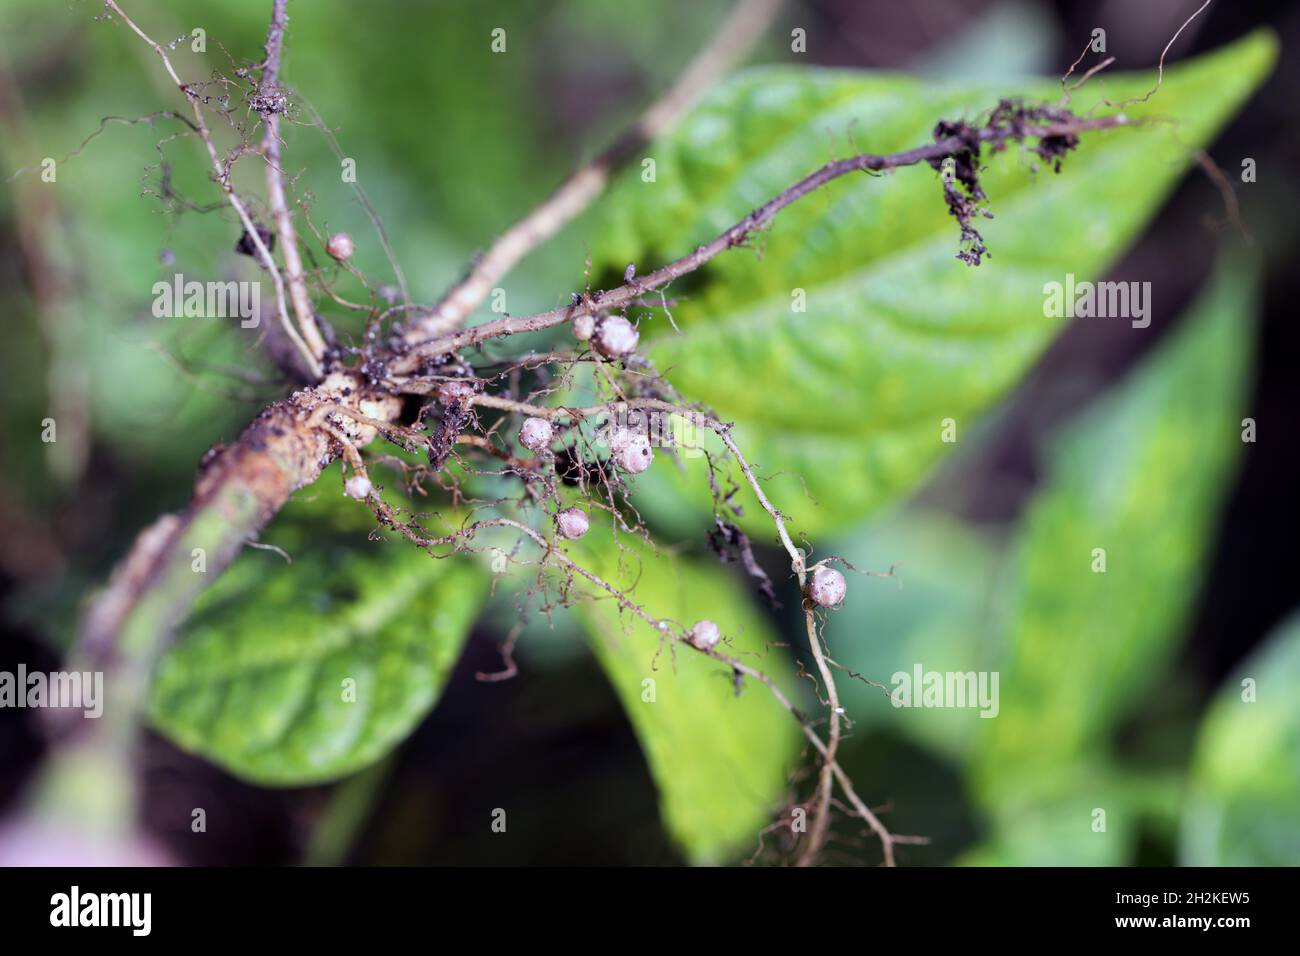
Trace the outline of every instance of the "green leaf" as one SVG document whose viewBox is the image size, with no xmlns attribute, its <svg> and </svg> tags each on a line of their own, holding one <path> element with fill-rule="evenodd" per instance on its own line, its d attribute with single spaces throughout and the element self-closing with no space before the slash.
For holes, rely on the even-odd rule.
<svg viewBox="0 0 1300 956">
<path fill-rule="evenodd" d="M 1204 296 L 1184 324 L 1117 388 L 1070 425 L 1051 452 L 1045 488 L 1032 500 L 1022 521 L 1001 679 L 1001 707 L 998 719 L 987 721 L 976 776 L 994 802 L 1030 770 L 1060 767 L 1103 750 L 1115 723 L 1170 663 L 1184 621 L 1197 596 L 1218 511 L 1242 444 L 1240 424 L 1248 373 L 1254 303 L 1250 281 L 1238 273 L 1224 273 Z"/>
<path fill-rule="evenodd" d="M 485 575 L 470 558 L 435 560 L 406 542 L 366 542 L 362 533 L 330 541 L 281 522 L 279 541 L 295 553 L 291 565 L 265 551 L 247 551 L 207 592 L 181 637 L 161 663 L 152 688 L 149 714 L 158 727 L 180 747 L 200 754 L 245 779 L 264 785 L 299 785 L 335 779 L 376 761 L 404 739 L 433 707 L 485 596 Z M 348 700 L 344 688 L 355 686 L 354 700 Z"/>
<path fill-rule="evenodd" d="M 992 827 L 989 839 L 957 860 L 962 865 L 991 866 L 1119 866 L 1131 864 L 1131 846 L 1137 830 L 1137 807 L 1130 786 L 1103 765 L 1080 764 L 1056 773 L 1029 778 L 1017 777 L 1017 787 L 1008 791 L 1001 803 L 991 808 Z"/>
<path fill-rule="evenodd" d="M 1194 761 L 1180 852 L 1184 864 L 1225 866 L 1295 865 L 1300 858 L 1300 702 L 1294 690 L 1300 682 L 1300 614 L 1296 614 L 1278 628 L 1261 649 L 1252 654 L 1223 685 L 1203 724 Z M 1248 678 L 1254 699 L 1247 701 Z"/>
<path fill-rule="evenodd" d="M 672 647 L 644 621 L 621 611 L 608 595 L 577 606 L 595 652 L 626 709 L 660 792 L 661 813 L 668 831 L 694 864 L 720 863 L 755 848 L 759 834 L 780 803 L 801 737 L 795 719 L 760 685 L 748 679 L 737 697 L 730 668 L 683 646 Z M 762 670 L 786 689 L 793 686 L 791 670 L 781 651 L 770 648 L 775 636 L 734 579 L 721 567 L 698 560 L 631 550 L 616 558 L 613 546 L 585 545 L 574 559 L 624 589 L 656 618 L 679 621 L 687 628 L 704 616 L 717 623 L 725 639 L 720 649 Z"/>
<path fill-rule="evenodd" d="M 737 421 L 736 439 L 763 474 L 772 474 L 767 493 L 803 530 L 814 534 L 864 517 L 915 488 L 950 445 L 940 440 L 942 421 L 952 417 L 963 435 L 974 419 L 1014 385 L 1057 332 L 1063 320 L 1044 316 L 1044 283 L 1097 277 L 1129 245 L 1191 163 L 1195 147 L 1206 144 L 1268 73 L 1277 53 L 1273 36 L 1259 32 L 1223 50 L 1172 68 L 1150 103 L 1125 109 L 1130 118 L 1161 118 L 1162 123 L 1087 134 L 1060 174 L 1030 169 L 1037 157 L 1015 147 L 988 158 L 983 180 L 996 219 L 980 223 L 993 257 L 976 270 L 957 261 L 958 231 L 944 204 L 937 172 L 925 166 L 841 179 L 784 211 L 753 252 L 733 250 L 670 289 L 678 335 L 660 318 L 641 323 L 650 354 L 686 396 L 711 404 L 723 419 Z M 605 225 L 589 243 L 619 275 L 629 261 L 646 268 L 688 252 L 829 159 L 856 149 L 884 154 L 929 142 L 937 119 L 977 117 L 1007 95 L 1057 100 L 1058 82 L 939 86 L 896 75 L 776 66 L 744 72 L 709 96 L 670 137 L 652 147 L 657 179 L 644 183 L 640 167 L 625 175 L 606 200 Z M 656 514 L 709 504 L 703 463 L 697 458 L 679 475 L 669 468 L 653 468 L 640 483 Z M 1143 94 L 1155 80 L 1147 72 L 1094 79 L 1074 96 L 1073 107 L 1084 113 L 1104 95 L 1114 99 Z M 744 522 L 747 530 L 770 536 L 770 527 L 755 507 Z M 795 289 L 806 292 L 806 312 L 793 311 Z"/>
</svg>

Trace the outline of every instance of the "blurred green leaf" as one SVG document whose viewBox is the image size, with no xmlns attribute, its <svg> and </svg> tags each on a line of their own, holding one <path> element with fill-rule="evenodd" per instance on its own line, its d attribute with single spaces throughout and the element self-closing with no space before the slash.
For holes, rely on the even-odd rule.
<svg viewBox="0 0 1300 956">
<path fill-rule="evenodd" d="M 1193 766 L 1190 792 L 1183 823 L 1180 857 L 1188 865 L 1237 866 L 1292 865 L 1300 858 L 1300 699 L 1294 691 L 1300 683 L 1300 615 L 1293 615 L 1225 682 L 1204 721 Z"/>
<path fill-rule="evenodd" d="M 297 529 L 278 539 L 295 553 L 291 565 L 265 551 L 247 551 L 205 594 L 183 634 L 161 663 L 151 694 L 150 715 L 159 728 L 181 747 L 198 753 L 243 778 L 265 785 L 298 785 L 335 779 L 379 759 L 409 734 L 435 703 L 483 601 L 487 576 L 469 557 L 436 561 L 406 542 L 366 542 L 364 532 L 331 540 L 302 532 L 302 548 L 293 547 Z M 321 520 L 319 500 L 299 510 Z M 355 681 L 354 701 L 345 700 L 346 680 Z"/>
<path fill-rule="evenodd" d="M 662 814 L 668 830 L 693 863 L 721 863 L 756 847 L 758 836 L 783 798 L 787 772 L 795 760 L 800 739 L 797 723 L 763 687 L 748 679 L 737 697 L 730 669 L 686 647 L 673 647 L 645 622 L 626 613 L 607 595 L 578 605 L 596 654 L 625 707 L 659 789 Z M 774 634 L 740 587 L 724 569 L 695 559 L 650 554 L 635 548 L 618 556 L 613 547 L 584 543 L 579 560 L 608 581 L 631 591 L 633 598 L 657 618 L 678 621 L 688 628 L 702 616 L 717 623 L 725 639 L 721 649 L 758 667 L 784 687 L 792 686 L 791 669 L 779 650 L 769 649 Z"/>
<path fill-rule="evenodd" d="M 958 859 L 958 864 L 972 866 L 1117 866 L 1129 864 L 1133 839 L 1136 833 L 1137 807 L 1131 790 L 1104 765 L 1079 764 L 1053 776 L 1024 781 L 988 811 L 993 820 L 992 838 Z"/>
<path fill-rule="evenodd" d="M 1183 323 L 1131 377 L 1070 425 L 1052 449 L 1045 488 L 1033 499 L 1022 521 L 1001 679 L 1001 709 L 998 719 L 987 721 L 980 755 L 979 782 L 998 793 L 1019 783 L 1007 777 L 1008 768 L 1051 768 L 1104 746 L 1115 722 L 1168 663 L 1178 643 L 1179 630 L 1196 597 L 1220 504 L 1241 446 L 1240 421 L 1245 399 L 1255 302 L 1250 280 L 1240 273 L 1224 273 Z M 1097 573 L 1097 550 L 1104 549 L 1105 573 Z"/>
<path fill-rule="evenodd" d="M 943 203 L 937 173 L 926 167 L 840 180 L 782 213 L 769 233 L 753 240 L 761 255 L 732 251 L 668 291 L 685 299 L 672 308 L 680 336 L 662 319 L 642 322 L 651 355 L 686 396 L 713 404 L 722 418 L 738 422 L 736 440 L 769 479 L 768 495 L 804 530 L 814 534 L 865 516 L 914 488 L 949 445 L 939 440 L 943 418 L 953 418 L 960 431 L 1015 384 L 1062 323 L 1044 315 L 1044 283 L 1096 276 L 1128 245 L 1193 159 L 1192 147 L 1207 142 L 1267 74 L 1277 54 L 1273 36 L 1259 32 L 1223 50 L 1169 70 L 1158 96 L 1126 111 L 1133 118 L 1177 118 L 1177 122 L 1089 134 L 1060 175 L 1030 170 L 1036 157 L 1014 148 L 990 158 L 983 179 L 996 219 L 980 225 L 994 256 L 977 270 L 957 263 L 958 232 Z M 606 224 L 591 243 L 604 266 L 621 274 L 628 261 L 647 268 L 690 251 L 814 168 L 854 147 L 882 154 L 928 142 L 938 118 L 974 118 L 1006 96 L 1059 98 L 1058 83 L 936 86 L 903 76 L 781 67 L 745 71 L 710 95 L 672 135 L 648 151 L 657 163 L 655 183 L 642 182 L 640 167 L 623 177 L 607 199 Z M 702 461 L 697 458 L 680 474 L 657 468 L 643 482 L 670 486 L 654 496 L 660 510 L 709 505 Z M 1151 74 L 1114 75 L 1076 92 L 1073 107 L 1084 113 L 1101 98 L 1139 95 L 1154 83 Z M 753 508 L 745 528 L 771 536 L 766 518 Z M 794 312 L 794 290 L 805 290 L 807 312 Z"/>
<path fill-rule="evenodd" d="M 1131 862 L 1129 841 L 1137 817 L 1168 818 L 1169 780 L 1114 769 L 1109 737 L 1117 723 L 1168 666 L 1178 646 L 1179 630 L 1197 595 L 1217 513 L 1241 443 L 1240 410 L 1244 403 L 1255 302 L 1249 278 L 1225 269 L 1185 321 L 1131 377 L 1069 427 L 1052 448 L 1046 484 L 1031 503 L 1022 521 L 1010 594 L 999 716 L 982 727 L 971 767 L 972 787 L 992 822 L 991 839 L 968 862 L 1109 865 Z M 1095 834 L 1090 823 L 1097 810 L 1105 811 L 1107 831 Z M 1105 548 L 1105 573 L 1097 572 L 1096 548 Z M 1032 838 L 1034 824 L 1048 828 Z"/>
</svg>

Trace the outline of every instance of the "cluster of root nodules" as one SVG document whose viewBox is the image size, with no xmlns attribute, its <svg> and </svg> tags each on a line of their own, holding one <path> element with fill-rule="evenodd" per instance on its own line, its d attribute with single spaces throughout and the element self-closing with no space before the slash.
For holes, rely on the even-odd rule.
<svg viewBox="0 0 1300 956">
<path fill-rule="evenodd" d="M 573 334 L 550 350 L 497 361 L 487 356 L 446 355 L 426 361 L 413 375 L 389 376 L 379 347 L 361 349 L 372 387 L 406 396 L 407 410 L 401 424 L 381 431 L 410 455 L 367 454 L 369 468 L 384 467 L 402 479 L 410 510 L 367 496 L 382 526 L 398 531 L 438 557 L 473 551 L 502 576 L 530 567 L 537 571 L 517 599 L 521 618 L 590 597 L 617 602 L 629 626 L 637 617 L 656 628 L 669 646 L 671 638 L 689 642 L 695 621 L 664 621 L 632 598 L 639 562 L 656 548 L 634 498 L 638 483 L 650 468 L 681 468 L 683 449 L 692 454 L 713 419 L 705 408 L 687 403 L 635 347 L 640 322 L 668 320 L 649 311 L 574 314 Z M 587 574 L 578 540 L 596 534 L 614 542 L 621 558 L 618 569 L 601 568 L 601 576 Z M 731 531 L 723 560 L 741 561 L 766 596 L 773 592 L 743 535 Z M 419 510 L 418 503 L 433 491 L 451 507 L 436 512 Z M 630 347 L 620 355 L 603 355 L 615 338 Z M 737 516 L 739 507 L 726 502 L 720 528 Z M 388 339 L 389 346 L 402 336 L 398 327 Z"/>
<path fill-rule="evenodd" d="M 955 257 L 972 266 L 977 266 L 991 253 L 975 223 L 978 218 L 994 219 L 987 205 L 988 198 L 980 182 L 982 149 L 987 144 L 992 152 L 1004 151 L 1008 142 L 1026 143 L 1032 139 L 1027 148 L 1057 173 L 1061 171 L 1064 156 L 1079 145 L 1079 137 L 1075 132 L 1042 134 L 1042 129 L 1056 127 L 1077 119 L 1069 109 L 1045 104 L 1028 105 L 1019 100 L 1003 99 L 992 111 L 984 125 L 973 125 L 960 121 L 939 121 L 932 133 L 936 142 L 957 139 L 964 147 L 943 158 L 930 160 L 930 165 L 941 173 L 945 200 L 950 213 L 958 222 L 961 234 L 961 246 Z"/>
</svg>

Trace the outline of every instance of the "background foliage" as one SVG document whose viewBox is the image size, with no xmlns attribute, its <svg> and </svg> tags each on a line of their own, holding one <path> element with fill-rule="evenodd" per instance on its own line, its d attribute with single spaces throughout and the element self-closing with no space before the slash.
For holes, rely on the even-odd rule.
<svg viewBox="0 0 1300 956">
<path fill-rule="evenodd" d="M 687 395 L 713 403 L 771 482 L 770 492 L 819 548 L 880 571 L 900 562 L 899 580 L 853 579 L 850 605 L 830 617 L 827 641 L 846 666 L 881 681 L 921 660 L 931 669 L 1001 670 L 1001 714 L 894 709 L 876 687 L 841 680 L 855 728 L 845 757 L 870 803 L 890 803 L 893 828 L 934 838 L 903 861 L 988 863 L 1283 862 L 1299 860 L 1300 718 L 1276 696 L 1294 662 L 1294 626 L 1245 656 L 1297 595 L 1219 574 L 1238 474 L 1266 449 L 1240 443 L 1240 420 L 1268 393 L 1252 362 L 1272 250 L 1286 246 L 1273 182 L 1241 190 L 1260 240 L 1252 256 L 1209 268 L 1215 237 L 1197 218 L 1219 212 L 1211 187 L 1179 185 L 1198 144 L 1208 147 L 1273 69 L 1275 39 L 1259 33 L 1169 73 L 1158 97 L 1131 112 L 1161 123 L 1089 138 L 1057 177 L 1014 150 L 993 159 L 984 180 L 996 218 L 983 228 L 994 256 L 976 271 L 953 260 L 957 234 L 929 168 L 846 180 L 786 212 L 753 253 L 733 252 L 674 289 L 679 336 L 656 319 L 644 328 L 654 360 Z M 801 744 L 791 721 L 754 686 L 735 697 L 730 674 L 688 654 L 673 661 L 646 629 L 599 600 L 531 622 L 520 641 L 521 676 L 500 685 L 475 683 L 473 672 L 495 670 L 521 582 L 473 560 L 435 562 L 409 546 L 367 540 L 368 520 L 339 500 L 334 470 L 277 519 L 265 538 L 293 556 L 250 550 L 204 599 L 160 673 L 150 709 L 160 729 L 149 778 L 152 827 L 181 858 L 477 862 L 740 860 L 790 788 Z M 5 548 L 6 614 L 18 630 L 7 652 L 29 662 L 68 643 L 79 600 L 149 517 L 184 503 L 200 453 L 238 430 L 275 387 L 226 367 L 263 372 L 255 343 L 225 326 L 151 318 L 151 283 L 173 274 L 252 278 L 227 215 L 163 214 L 156 198 L 162 126 L 112 124 L 61 167 L 47 243 L 66 273 L 77 335 L 45 336 L 12 255 L 0 273 L 14 315 L 12 343 L 0 357 L 5 473 L 0 500 L 17 545 Z M 474 252 L 594 149 L 690 56 L 679 24 L 701 38 L 721 19 L 724 4 L 673 4 L 655 11 L 587 0 L 562 4 L 373 4 L 360 31 L 351 3 L 294 4 L 286 75 L 334 129 L 391 234 L 417 298 L 435 298 Z M 1056 97 L 1060 86 L 1013 72 L 1059 73 L 1083 38 L 1069 11 L 992 5 L 897 62 L 828 39 L 862 32 L 851 4 L 794 7 L 785 26 L 812 23 L 815 70 L 791 56 L 779 32 L 750 69 L 718 89 L 654 152 L 658 182 L 649 188 L 634 169 L 596 209 L 527 262 L 506 284 L 511 313 L 552 307 L 584 284 L 584 257 L 594 256 L 593 284 L 680 255 L 816 165 L 857 148 L 882 152 L 926 142 L 937 118 L 973 115 L 1007 93 Z M 62 159 L 109 115 L 135 116 L 176 104 L 150 53 L 87 5 L 13 1 L 0 18 L 2 80 L 21 95 L 26 134 L 0 143 L 6 175 L 51 154 Z M 741 652 L 792 688 L 798 604 L 757 506 L 742 519 L 780 588 L 784 611 L 762 609 L 748 583 L 703 548 L 707 494 L 699 458 L 679 472 L 664 458 L 636 486 L 664 553 L 620 555 L 591 546 L 578 558 L 640 578 L 637 595 L 667 618 L 714 617 Z M 1042 315 L 1042 283 L 1065 276 L 1156 279 L 1152 330 L 1069 328 Z M 180 3 L 140 13 L 159 37 L 207 27 L 207 59 L 178 50 L 178 68 L 197 78 L 261 50 L 265 5 Z M 389 270 L 325 140 L 308 127 L 290 127 L 286 151 L 318 226 L 362 235 L 360 265 L 382 276 Z M 59 478 L 33 434 L 53 366 L 85 376 L 90 432 L 85 470 Z M 265 822 L 219 849 L 195 841 L 183 815 L 195 792 L 214 792 L 234 816 Z M 177 187 L 206 201 L 212 192 L 191 142 L 164 144 Z M 1149 72 L 1103 76 L 1075 96 L 1077 108 L 1146 91 Z M 1265 623 L 1215 632 L 1212 589 L 1225 586 Z M 16 767 L 31 766 L 30 729 L 15 724 L 3 739 Z M 834 862 L 875 862 L 846 826 L 832 848 Z M 0 229 L 10 247 L 20 214 L 12 187 L 0 194 Z M 488 812 L 512 807 L 511 841 L 490 842 Z M 339 675 L 357 676 L 362 707 L 338 705 Z M 1236 674 L 1258 678 L 1259 704 L 1242 704 Z M 510 53 L 491 56 L 485 38 L 504 21 Z M 1215 153 L 1230 174 L 1250 144 Z M 942 418 L 957 420 L 957 446 L 938 441 Z M 1107 548 L 1107 574 L 1089 571 L 1091 548 Z M 1209 29 L 1196 45 L 1220 48 L 1230 31 Z M 1090 829 L 1095 807 L 1108 809 L 1107 833 Z M 806 290 L 808 311 L 791 311 L 792 288 Z M 1123 65 L 1149 65 L 1143 45 Z"/>
</svg>

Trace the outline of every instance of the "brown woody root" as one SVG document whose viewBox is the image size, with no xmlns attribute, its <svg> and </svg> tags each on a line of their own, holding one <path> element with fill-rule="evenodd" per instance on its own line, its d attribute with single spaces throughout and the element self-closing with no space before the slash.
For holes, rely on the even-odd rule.
<svg viewBox="0 0 1300 956">
<path fill-rule="evenodd" d="M 256 536 L 296 490 L 316 482 L 324 468 L 343 452 L 342 444 L 330 431 L 341 434 L 356 446 L 366 445 L 376 437 L 376 429 L 343 413 L 330 414 L 326 409 L 337 406 L 383 422 L 395 420 L 401 408 L 400 398 L 363 386 L 361 377 L 341 371 L 264 409 L 232 445 L 214 447 L 204 459 L 191 503 L 180 515 L 164 515 L 139 536 L 128 558 L 114 574 L 107 589 L 91 604 L 84 621 L 82 651 L 96 662 L 110 663 L 120 656 L 136 657 L 141 644 L 160 644 L 181 621 L 198 595 L 231 563 L 242 547 Z M 319 427 L 321 413 L 328 417 L 330 430 Z M 201 571 L 197 569 L 195 550 L 202 549 Z"/>
</svg>

